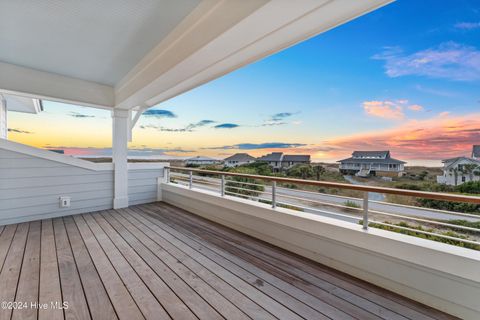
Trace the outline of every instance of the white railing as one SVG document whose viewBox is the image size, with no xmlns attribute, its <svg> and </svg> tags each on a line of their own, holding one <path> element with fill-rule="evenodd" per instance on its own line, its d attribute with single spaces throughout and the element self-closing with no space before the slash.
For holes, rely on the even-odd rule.
<svg viewBox="0 0 480 320">
<path fill-rule="evenodd" d="M 366 231 L 371 227 L 422 237 L 429 239 L 468 247 L 480 251 L 480 227 L 452 223 L 452 220 L 464 220 L 468 222 L 480 222 L 480 214 L 473 214 L 431 209 L 415 206 L 409 206 L 370 200 L 371 193 L 392 194 L 411 197 L 468 203 L 480 205 L 480 197 L 476 197 L 456 194 L 437 193 L 339 183 L 254 175 L 177 167 L 167 167 L 166 171 L 167 183 L 175 183 L 186 186 L 190 189 L 202 189 L 217 192 L 223 197 L 229 196 L 238 197 L 268 204 L 274 209 L 280 207 L 302 211 L 331 217 L 354 223 L 361 223 Z M 312 191 L 292 189 L 292 185 L 305 185 L 358 191 L 364 194 L 360 197 L 347 197 Z"/>
</svg>

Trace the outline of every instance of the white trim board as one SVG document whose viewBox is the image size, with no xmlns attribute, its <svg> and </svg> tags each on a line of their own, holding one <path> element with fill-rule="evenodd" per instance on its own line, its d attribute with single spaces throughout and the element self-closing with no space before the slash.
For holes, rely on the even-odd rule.
<svg viewBox="0 0 480 320">
<path fill-rule="evenodd" d="M 57 153 L 51 151 L 30 146 L 4 139 L 0 139 L 0 150 L 2 149 L 43 159 L 57 162 L 77 167 L 95 171 L 109 171 L 113 170 L 113 163 L 96 163 Z M 164 167 L 169 166 L 169 162 L 147 162 L 143 163 L 128 163 L 128 170 L 154 170 L 163 169 Z"/>
<path fill-rule="evenodd" d="M 90 170 L 97 171 L 113 170 L 113 163 L 95 163 L 88 161 L 79 159 L 69 156 L 57 153 L 47 150 L 33 147 L 8 140 L 4 139 L 0 139 L 0 150 L 2 149 L 43 159 L 57 162 L 73 166 Z"/>
</svg>

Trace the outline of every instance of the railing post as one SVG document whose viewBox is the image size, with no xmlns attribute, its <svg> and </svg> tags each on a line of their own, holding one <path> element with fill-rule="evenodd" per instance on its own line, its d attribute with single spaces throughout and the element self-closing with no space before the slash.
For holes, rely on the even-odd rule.
<svg viewBox="0 0 480 320">
<path fill-rule="evenodd" d="M 224 197 L 225 195 L 225 175 L 221 175 L 221 196 Z"/>
<path fill-rule="evenodd" d="M 166 184 L 170 183 L 170 168 L 166 167 L 168 168 L 165 168 L 165 183 L 168 183 Z"/>
<path fill-rule="evenodd" d="M 192 189 L 193 181 L 193 172 L 191 171 L 189 171 L 189 189 Z"/>
<path fill-rule="evenodd" d="M 369 207 L 368 209 L 369 203 L 369 192 L 364 192 L 363 205 L 363 229 L 367 230 L 369 221 L 368 220 L 368 215 Z"/>
<path fill-rule="evenodd" d="M 276 209 L 276 181 L 272 181 L 272 208 L 275 209 Z"/>
</svg>

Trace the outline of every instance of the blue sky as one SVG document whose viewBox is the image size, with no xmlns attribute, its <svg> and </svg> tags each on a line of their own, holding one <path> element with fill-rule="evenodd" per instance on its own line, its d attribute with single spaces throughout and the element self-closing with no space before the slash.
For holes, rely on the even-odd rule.
<svg viewBox="0 0 480 320">
<path fill-rule="evenodd" d="M 220 157 L 242 150 L 256 155 L 272 151 L 312 154 L 315 159 L 331 161 L 348 154 L 354 149 L 391 149 L 393 154 L 406 159 L 436 160 L 453 155 L 466 154 L 472 143 L 480 143 L 480 123 L 475 121 L 479 113 L 480 103 L 480 1 L 465 1 L 400 0 L 380 9 L 253 64 L 245 67 L 154 107 L 155 111 L 142 116 L 134 134 L 133 148 L 153 148 L 179 155 L 178 150 L 186 150 L 182 154 L 204 154 Z M 57 108 L 59 112 L 70 118 L 75 111 Z M 424 148 L 430 140 L 432 149 Z M 248 150 L 238 146 L 255 146 Z M 81 121 L 94 121 L 97 119 L 85 118 Z M 104 117 L 101 113 L 94 111 L 94 115 Z M 454 126 L 463 129 L 452 132 Z M 98 148 L 102 144 L 89 143 Z M 52 103 L 52 112 L 56 110 Z"/>
</svg>

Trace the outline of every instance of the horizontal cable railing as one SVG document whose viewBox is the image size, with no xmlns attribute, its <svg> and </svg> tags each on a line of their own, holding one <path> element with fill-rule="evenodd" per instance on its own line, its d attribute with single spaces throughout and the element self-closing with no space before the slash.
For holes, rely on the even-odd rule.
<svg viewBox="0 0 480 320">
<path fill-rule="evenodd" d="M 222 196 L 238 197 L 271 205 L 273 209 L 281 207 L 334 218 L 354 223 L 362 224 L 365 230 L 372 227 L 466 247 L 473 249 L 480 250 L 480 215 L 434 209 L 418 206 L 404 205 L 369 199 L 370 193 L 389 194 L 402 196 L 473 204 L 480 205 L 480 197 L 458 194 L 451 194 L 379 187 L 332 182 L 296 179 L 273 176 L 266 176 L 182 167 L 166 167 L 166 177 L 167 183 L 178 183 L 189 188 L 203 189 L 218 193 Z M 314 186 L 331 189 L 341 189 L 358 191 L 363 193 L 361 198 L 328 194 L 323 190 L 318 192 L 287 187 L 294 185 Z"/>
</svg>

